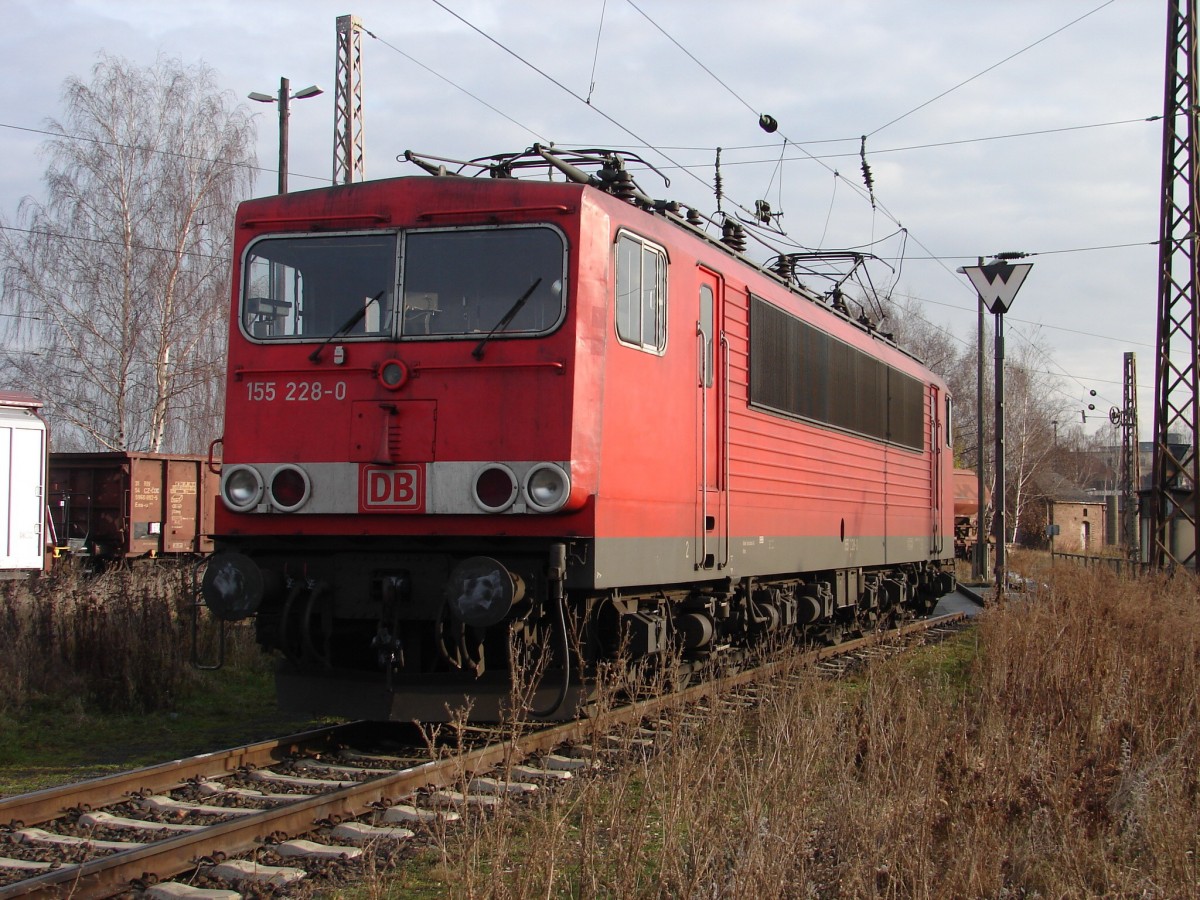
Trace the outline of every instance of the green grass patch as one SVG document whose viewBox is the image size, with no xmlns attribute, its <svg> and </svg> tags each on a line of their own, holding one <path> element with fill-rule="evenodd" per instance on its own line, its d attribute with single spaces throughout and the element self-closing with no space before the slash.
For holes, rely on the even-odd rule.
<svg viewBox="0 0 1200 900">
<path fill-rule="evenodd" d="M 43 697 L 30 700 L 20 711 L 0 714 L 0 790 L 0 795 L 8 796 L 274 737 L 304 729 L 316 723 L 279 712 L 275 704 L 273 675 L 264 665 L 195 673 L 196 684 L 179 701 L 174 709 L 141 714 L 107 713 L 87 708 L 78 697 Z"/>
<path fill-rule="evenodd" d="M 949 638 L 901 657 L 903 665 L 912 676 L 925 683 L 935 682 L 960 698 L 970 687 L 973 668 L 976 664 L 980 654 L 978 628 L 972 626 Z"/>
</svg>

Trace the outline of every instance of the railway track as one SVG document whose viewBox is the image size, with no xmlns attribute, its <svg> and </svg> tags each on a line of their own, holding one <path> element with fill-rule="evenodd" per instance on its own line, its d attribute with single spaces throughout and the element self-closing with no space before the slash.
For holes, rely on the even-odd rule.
<svg viewBox="0 0 1200 900">
<path fill-rule="evenodd" d="M 919 621 L 888 631 L 720 677 L 677 692 L 616 707 L 598 717 L 537 729 L 474 729 L 458 734 L 453 748 L 431 753 L 429 744 L 414 739 L 407 748 L 378 750 L 380 735 L 367 722 L 342 725 L 176 761 L 0 801 L 0 873 L 0 898 L 102 898 L 133 891 L 164 898 L 189 896 L 234 897 L 231 892 L 203 894 L 172 877 L 201 875 L 206 883 L 236 885 L 266 881 L 278 886 L 306 875 L 302 865 L 271 866 L 235 858 L 269 846 L 271 859 L 344 859 L 410 838 L 415 827 L 457 816 L 458 810 L 495 804 L 501 796 L 528 792 L 570 777 L 572 771 L 590 765 L 591 745 L 600 746 L 606 736 L 659 718 L 668 708 L 717 702 L 753 705 L 764 684 L 793 672 L 799 662 L 835 676 L 919 641 L 936 639 L 960 627 L 966 616 L 958 614 Z M 652 746 L 653 731 L 623 743 Z M 573 746 L 580 749 L 574 757 L 557 751 Z M 319 831 L 319 842 L 299 839 Z"/>
</svg>

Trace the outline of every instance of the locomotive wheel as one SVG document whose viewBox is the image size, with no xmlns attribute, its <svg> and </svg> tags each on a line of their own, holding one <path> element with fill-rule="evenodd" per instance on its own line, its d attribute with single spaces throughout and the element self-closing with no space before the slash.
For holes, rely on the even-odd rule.
<svg viewBox="0 0 1200 900">
<path fill-rule="evenodd" d="M 864 631 L 876 632 L 877 631 L 886 631 L 895 626 L 897 611 L 894 607 L 885 610 L 881 609 L 871 611 L 869 627 L 864 626 Z"/>
<path fill-rule="evenodd" d="M 912 611 L 916 616 L 921 617 L 931 614 L 937 603 L 937 599 L 924 594 L 920 594 L 914 597 L 911 606 Z"/>
</svg>

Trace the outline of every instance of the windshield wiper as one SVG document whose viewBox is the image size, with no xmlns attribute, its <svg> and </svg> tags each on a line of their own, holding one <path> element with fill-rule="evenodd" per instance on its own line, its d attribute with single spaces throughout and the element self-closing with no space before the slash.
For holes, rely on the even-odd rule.
<svg viewBox="0 0 1200 900">
<path fill-rule="evenodd" d="M 310 362 L 318 362 L 324 348 L 333 341 L 343 336 L 359 323 L 365 316 L 370 306 L 380 300 L 386 292 L 386 287 L 365 303 L 338 329 L 321 343 L 309 356 Z"/>
<path fill-rule="evenodd" d="M 505 314 L 497 324 L 485 337 L 481 339 L 472 352 L 472 356 L 478 360 L 483 358 L 485 346 L 497 332 L 503 331 L 523 307 L 526 302 L 542 281 L 542 277 L 538 277 Z"/>
</svg>

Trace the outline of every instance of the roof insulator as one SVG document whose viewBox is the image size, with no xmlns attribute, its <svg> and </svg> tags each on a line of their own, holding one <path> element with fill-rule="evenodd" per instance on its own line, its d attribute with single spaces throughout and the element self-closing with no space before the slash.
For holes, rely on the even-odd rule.
<svg viewBox="0 0 1200 900">
<path fill-rule="evenodd" d="M 746 248 L 746 243 L 745 232 L 741 224 L 731 219 L 726 219 L 722 226 L 722 242 L 738 253 L 744 252 Z"/>
<path fill-rule="evenodd" d="M 638 192 L 636 188 L 632 174 L 627 171 L 622 169 L 614 175 L 611 182 L 606 188 L 619 198 L 632 202 Z"/>
</svg>

